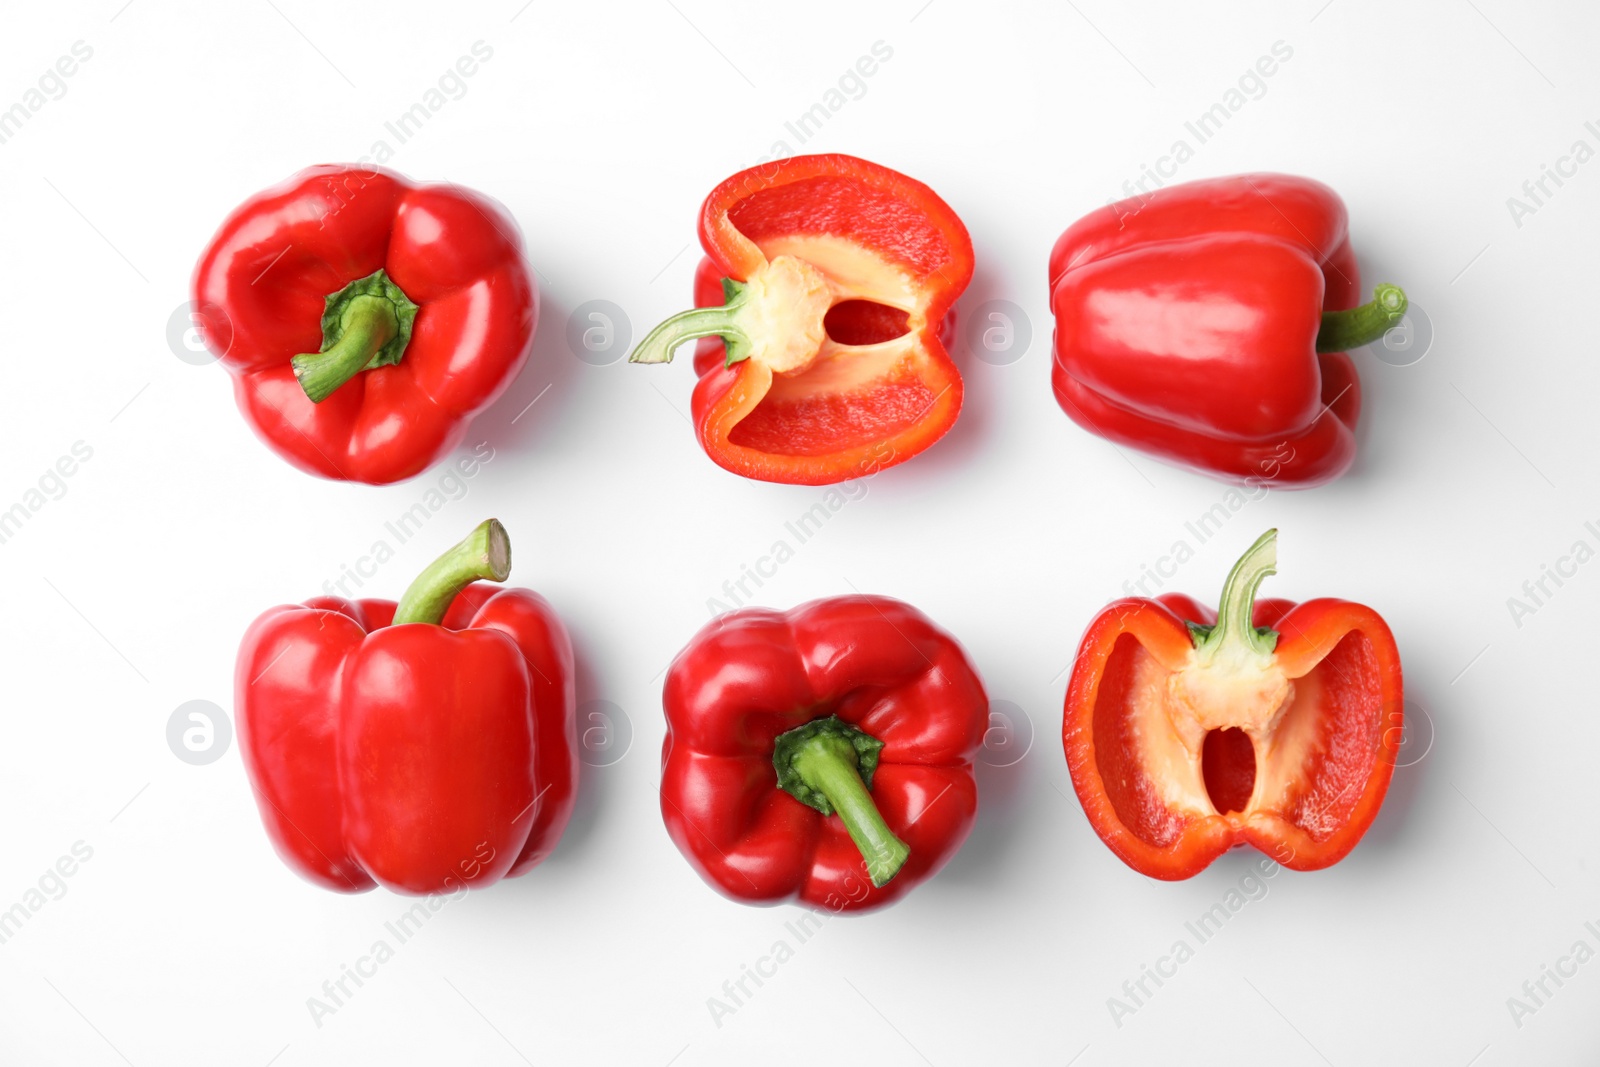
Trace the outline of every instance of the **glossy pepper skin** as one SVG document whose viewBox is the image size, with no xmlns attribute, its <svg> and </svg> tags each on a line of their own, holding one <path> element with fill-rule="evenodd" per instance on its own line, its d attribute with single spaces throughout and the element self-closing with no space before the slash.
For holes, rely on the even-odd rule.
<svg viewBox="0 0 1600 1067">
<path fill-rule="evenodd" d="M 1315 870 L 1339 861 L 1356 845 L 1378 812 L 1393 772 L 1404 725 L 1401 665 L 1393 635 L 1371 608 L 1341 600 L 1254 600 L 1255 588 L 1275 567 L 1275 531 L 1268 531 L 1235 567 L 1225 588 L 1220 617 L 1185 595 L 1114 601 L 1093 620 L 1082 640 L 1067 693 L 1062 737 L 1074 785 L 1088 818 L 1105 843 L 1130 867 L 1155 879 L 1191 878 L 1232 846 L 1250 844 L 1293 870 Z"/>
<path fill-rule="evenodd" d="M 360 166 L 315 166 L 249 199 L 226 219 L 196 265 L 192 296 L 202 335 L 232 377 L 238 407 L 263 441 L 294 466 L 323 477 L 379 484 L 403 480 L 424 471 L 460 443 L 470 420 L 501 395 L 526 362 L 537 322 L 538 296 L 516 225 L 498 204 L 475 192 L 449 184 L 418 185 L 387 171 Z"/>
<path fill-rule="evenodd" d="M 481 887 L 528 871 L 551 853 L 571 814 L 577 778 L 572 651 L 566 632 L 549 604 L 533 591 L 454 582 L 455 592 L 433 607 L 443 620 L 394 625 L 396 602 L 322 597 L 265 611 L 245 634 L 236 664 L 235 693 L 241 748 L 264 825 L 281 858 L 300 875 L 323 888 L 356 893 L 380 885 L 403 894 L 432 894 Z"/>
<path fill-rule="evenodd" d="M 964 841 L 976 818 L 977 796 L 972 760 L 988 726 L 988 703 L 979 677 L 956 641 L 911 606 L 882 596 L 847 596 L 810 602 L 786 613 L 748 608 L 723 615 L 704 628 L 674 660 L 663 690 L 668 732 L 663 746 L 662 815 L 673 841 L 707 882 L 736 901 L 766 905 L 792 901 L 842 912 L 864 911 L 891 903 L 939 870 Z M 831 797 L 834 814 L 824 814 L 806 785 L 821 782 Z M 797 746 L 819 741 L 817 767 L 791 757 Z M 857 815 L 863 846 L 845 821 Z M 858 756 L 845 750 L 844 735 L 853 740 Z"/>
<path fill-rule="evenodd" d="M 970 280 L 974 260 L 970 238 L 954 211 L 924 184 L 865 160 L 837 154 L 794 157 L 758 166 L 730 177 L 711 192 L 700 211 L 699 235 L 706 254 L 696 279 L 696 310 L 672 317 L 641 341 L 630 358 L 635 362 L 667 362 L 678 344 L 705 337 L 694 362 L 699 376 L 691 404 L 696 436 L 713 462 L 752 479 L 801 484 L 828 484 L 877 472 L 922 452 L 951 428 L 961 409 L 963 383 L 942 339 L 953 304 Z"/>
<path fill-rule="evenodd" d="M 1405 296 L 1396 286 L 1379 286 L 1373 302 L 1360 306 L 1359 268 L 1349 240 L 1345 206 L 1332 189 L 1309 179 L 1273 174 L 1251 174 L 1178 184 L 1095 211 L 1063 232 L 1050 256 L 1049 277 L 1055 323 L 1053 385 L 1059 404 L 1074 421 L 1102 437 L 1227 481 L 1305 488 L 1335 479 L 1353 462 L 1361 392 L 1356 368 L 1345 350 L 1374 341 L 1405 314 Z"/>
</svg>

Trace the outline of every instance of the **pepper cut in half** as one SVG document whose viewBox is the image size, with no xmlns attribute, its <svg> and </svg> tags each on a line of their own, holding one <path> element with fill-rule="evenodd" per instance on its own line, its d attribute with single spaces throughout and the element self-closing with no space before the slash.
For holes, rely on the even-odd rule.
<svg viewBox="0 0 1600 1067">
<path fill-rule="evenodd" d="M 1394 638 L 1380 616 L 1369 607 L 1337 599 L 1292 602 L 1254 597 L 1261 580 L 1276 571 L 1276 530 L 1259 539 L 1230 571 L 1216 615 L 1182 594 L 1115 600 L 1092 621 L 1079 648 L 1066 698 L 1062 737 L 1075 788 L 1089 820 L 1106 844 L 1131 867 L 1153 878 L 1188 879 L 1234 845 L 1251 844 L 1288 868 L 1310 871 L 1336 863 L 1357 844 L 1379 810 L 1393 771 L 1404 725 L 1401 665 Z"/>
<path fill-rule="evenodd" d="M 399 893 L 434 894 L 484 886 L 531 869 L 552 852 L 572 812 L 578 772 L 572 651 L 566 631 L 548 602 L 531 590 L 488 586 L 478 580 L 505 581 L 510 569 L 510 545 L 502 525 L 490 519 L 424 571 L 397 602 L 324 597 L 268 610 L 253 623 L 241 644 L 234 678 L 241 750 L 267 833 L 285 862 L 308 881 L 337 891 L 360 892 L 380 884 Z"/>
<path fill-rule="evenodd" d="M 856 595 L 813 601 L 785 614 L 757 608 L 730 612 L 709 623 L 673 661 L 662 695 L 667 722 L 661 785 L 662 816 L 673 841 L 707 882 L 729 897 L 754 905 L 795 901 L 840 912 L 867 910 L 889 904 L 938 871 L 962 844 L 976 819 L 977 793 L 972 761 L 988 725 L 988 702 L 978 675 L 955 639 L 909 605 L 885 597 Z"/>
<path fill-rule="evenodd" d="M 461 442 L 471 419 L 503 393 L 528 359 L 537 318 L 538 294 L 516 225 L 499 205 L 482 195 L 452 184 L 416 184 L 381 168 L 314 166 L 247 200 L 224 221 L 195 268 L 193 302 L 204 340 L 233 378 L 236 404 L 260 438 L 295 467 L 329 478 L 384 485 L 420 474 Z"/>
<path fill-rule="evenodd" d="M 828 484 L 873 473 L 910 458 L 930 446 L 953 425 L 962 404 L 962 381 L 942 339 L 953 304 L 970 280 L 974 264 L 971 241 L 956 213 L 927 186 L 886 168 L 844 154 L 792 157 L 740 172 L 713 189 L 702 208 L 698 232 L 706 254 L 696 277 L 696 309 L 667 319 L 642 340 L 629 358 L 635 363 L 669 362 L 676 347 L 692 339 L 719 338 L 698 349 L 692 409 L 696 433 L 707 454 L 723 468 L 753 479 L 800 484 Z"/>
<path fill-rule="evenodd" d="M 1290 487 L 1314 486 L 1339 476 L 1353 462 L 1361 393 L 1358 375 L 1347 350 L 1374 342 L 1402 319 L 1408 303 L 1398 286 L 1380 285 L 1364 305 L 1344 204 L 1328 186 L 1305 178 L 1273 174 L 1249 174 L 1178 184 L 1095 211 L 1075 223 L 1060 236 L 1050 257 L 1049 278 L 1055 322 L 1053 388 L 1059 404 L 1073 420 L 1097 435 L 1224 480 Z"/>
</svg>

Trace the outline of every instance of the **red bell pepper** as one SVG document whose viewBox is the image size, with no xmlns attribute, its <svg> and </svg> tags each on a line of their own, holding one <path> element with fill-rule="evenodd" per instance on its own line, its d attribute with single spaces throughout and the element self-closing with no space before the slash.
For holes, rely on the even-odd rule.
<svg viewBox="0 0 1600 1067">
<path fill-rule="evenodd" d="M 663 819 L 674 842 L 708 883 L 733 899 L 764 905 L 793 900 L 838 911 L 858 911 L 887 905 L 939 870 L 964 841 L 976 817 L 977 795 L 972 760 L 988 726 L 988 704 L 979 676 L 956 641 L 908 604 L 878 596 L 846 596 L 810 602 L 787 613 L 748 608 L 724 614 L 704 628 L 674 660 L 663 688 L 666 720 L 661 790 Z"/>
<path fill-rule="evenodd" d="M 379 884 L 400 893 L 430 894 L 482 887 L 533 868 L 553 850 L 572 812 L 577 776 L 572 649 L 561 622 L 545 599 L 524 588 L 495 589 L 476 580 L 504 581 L 510 569 L 510 548 L 503 526 L 491 519 L 424 571 L 398 602 L 320 597 L 267 611 L 250 626 L 238 654 L 235 687 L 241 749 L 263 821 L 280 857 L 301 876 L 328 889 L 358 893 Z"/>
<path fill-rule="evenodd" d="M 828 484 L 868 474 L 911 458 L 931 445 L 953 425 L 961 407 L 963 382 L 940 337 L 953 304 L 970 280 L 974 262 L 970 238 L 956 214 L 929 187 L 886 168 L 842 154 L 787 158 L 738 173 L 714 188 L 702 207 L 699 232 L 708 260 L 696 282 L 696 309 L 669 318 L 641 341 L 629 359 L 634 362 L 669 362 L 676 347 L 692 338 L 722 338 L 699 352 L 692 410 L 697 437 L 716 464 L 749 478 L 787 483 Z"/>
<path fill-rule="evenodd" d="M 237 405 L 261 438 L 291 464 L 324 477 L 382 484 L 420 474 L 460 442 L 470 421 L 506 389 L 528 358 L 537 317 L 538 297 L 516 226 L 499 205 L 480 194 L 450 184 L 416 185 L 386 170 L 317 165 L 249 199 L 227 218 L 201 257 L 192 283 L 195 312 L 207 343 L 233 377 Z"/>
<path fill-rule="evenodd" d="M 1079 648 L 1065 702 L 1064 745 L 1075 788 L 1089 820 L 1107 845 L 1132 868 L 1154 878 L 1188 879 L 1233 845 L 1251 844 L 1292 870 L 1320 869 L 1346 856 L 1374 820 L 1390 781 L 1404 726 L 1401 664 L 1393 636 L 1380 616 L 1369 607 L 1332 598 L 1300 603 L 1254 597 L 1261 580 L 1275 572 L 1276 530 L 1258 540 L 1229 573 L 1217 615 L 1182 594 L 1112 602 L 1092 621 Z"/>
<path fill-rule="evenodd" d="M 1322 183 L 1285 175 L 1255 174 L 1183 183 L 1094 212 L 1075 223 L 1058 239 L 1050 259 L 1051 300 L 1056 323 L 1053 383 L 1057 400 L 1071 418 L 1099 436 L 1225 480 L 1291 487 L 1313 486 L 1337 478 L 1354 459 L 1361 384 L 1347 350 L 1373 342 L 1403 317 L 1407 304 L 1400 288 L 1380 284 L 1372 302 L 1359 306 L 1359 275 L 1341 199 Z"/>
</svg>

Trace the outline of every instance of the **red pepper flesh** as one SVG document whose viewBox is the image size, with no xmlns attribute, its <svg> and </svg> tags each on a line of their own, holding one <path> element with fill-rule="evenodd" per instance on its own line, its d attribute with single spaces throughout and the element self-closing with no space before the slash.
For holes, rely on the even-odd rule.
<svg viewBox="0 0 1600 1067">
<path fill-rule="evenodd" d="M 538 296 L 515 224 L 498 204 L 475 192 L 449 184 L 417 185 L 389 171 L 351 166 L 316 166 L 249 199 L 227 218 L 200 258 L 192 284 L 195 311 L 207 344 L 232 376 L 237 405 L 263 441 L 296 467 L 324 477 L 382 484 L 418 475 L 459 444 L 471 419 L 502 394 L 527 360 L 537 319 Z M 362 296 L 350 287 L 380 273 L 393 290 Z"/>
<path fill-rule="evenodd" d="M 1235 567 L 1224 590 L 1220 617 L 1184 595 L 1121 599 L 1107 606 L 1090 624 L 1077 654 L 1065 702 L 1063 741 L 1074 786 L 1091 823 L 1108 846 L 1131 867 L 1155 879 L 1190 878 L 1234 845 L 1250 844 L 1293 870 L 1319 869 L 1341 860 L 1363 836 L 1383 802 L 1402 737 L 1404 697 L 1399 653 L 1386 623 L 1369 607 L 1341 600 L 1255 600 L 1256 585 L 1275 569 L 1275 531 L 1268 531 Z"/>
<path fill-rule="evenodd" d="M 1253 174 L 1184 183 L 1105 207 L 1075 222 L 1057 241 L 1050 259 L 1051 301 L 1056 324 L 1053 387 L 1059 403 L 1071 418 L 1099 436 L 1225 480 L 1304 488 L 1334 479 L 1354 458 L 1361 383 L 1346 350 L 1372 342 L 1404 315 L 1406 300 L 1398 287 L 1380 286 L 1373 301 L 1358 308 L 1360 285 L 1343 203 L 1330 188 L 1309 179 L 1273 174 Z"/>
<path fill-rule="evenodd" d="M 529 590 L 466 582 L 473 576 L 503 580 L 510 561 L 507 545 L 502 567 L 460 572 L 416 612 L 411 591 L 398 607 L 400 618 L 441 618 L 395 625 L 396 602 L 319 597 L 300 605 L 271 608 L 252 624 L 241 645 L 234 682 L 241 748 L 266 831 L 283 860 L 305 879 L 330 889 L 358 893 L 380 884 L 399 893 L 430 894 L 480 887 L 529 870 L 551 853 L 572 812 L 577 776 L 572 649 L 564 628 L 547 601 Z M 449 554 L 478 552 L 505 534 L 492 519 Z"/>
<path fill-rule="evenodd" d="M 641 341 L 630 358 L 636 362 L 669 362 L 674 347 L 690 339 L 721 337 L 700 347 L 692 409 L 697 436 L 708 455 L 726 469 L 754 479 L 801 484 L 828 484 L 876 472 L 924 451 L 953 425 L 961 407 L 963 382 L 942 341 L 948 313 L 972 276 L 971 240 L 956 214 L 929 187 L 886 168 L 845 155 L 791 157 L 736 174 L 712 190 L 701 210 L 700 235 L 707 259 L 696 278 L 696 310 L 669 319 Z"/>
<path fill-rule="evenodd" d="M 811 602 L 786 613 L 746 608 L 721 616 L 704 628 L 674 660 L 663 689 L 666 720 L 661 792 L 663 819 L 674 842 L 707 882 L 732 899 L 759 905 L 793 901 L 837 911 L 863 911 L 891 903 L 939 870 L 964 841 L 976 818 L 977 796 L 972 760 L 988 726 L 988 704 L 980 679 L 958 643 L 911 606 L 882 596 L 847 596 Z M 809 795 L 808 784 L 831 797 L 822 807 Z M 810 744 L 810 760 L 790 758 Z"/>
</svg>

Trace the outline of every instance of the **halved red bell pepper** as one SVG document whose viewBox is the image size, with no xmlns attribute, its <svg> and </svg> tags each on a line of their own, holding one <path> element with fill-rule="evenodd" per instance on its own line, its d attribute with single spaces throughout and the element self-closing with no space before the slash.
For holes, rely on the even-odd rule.
<svg viewBox="0 0 1600 1067">
<path fill-rule="evenodd" d="M 1304 488 L 1334 479 L 1354 461 L 1360 382 L 1347 350 L 1373 342 L 1403 317 L 1407 304 L 1398 286 L 1378 285 L 1372 302 L 1359 306 L 1359 274 L 1342 201 L 1329 187 L 1309 179 L 1273 174 L 1250 174 L 1175 185 L 1098 210 L 1074 223 L 1055 243 L 1048 272 L 1055 320 L 1053 387 L 1059 403 L 1072 419 L 1099 436 L 1225 480 Z"/>
<path fill-rule="evenodd" d="M 247 200 L 226 219 L 197 264 L 192 295 L 203 337 L 234 380 L 235 401 L 258 435 L 290 464 L 324 477 L 380 484 L 409 478 L 425 470 L 461 442 L 470 420 L 504 392 L 528 358 L 538 314 L 537 292 L 516 225 L 499 205 L 482 195 L 451 184 L 417 185 L 379 168 L 315 166 Z"/>
<path fill-rule="evenodd" d="M 787 483 L 826 484 L 866 475 L 913 457 L 948 431 L 961 409 L 963 382 L 940 337 L 947 315 L 972 276 L 972 241 L 956 214 L 929 187 L 886 168 L 841 154 L 789 158 L 742 171 L 715 187 L 702 207 L 699 231 L 709 263 L 697 276 L 696 309 L 670 318 L 643 339 L 629 358 L 635 362 L 667 362 L 678 345 L 696 338 L 720 337 L 723 344 L 700 350 L 692 408 L 696 433 L 707 454 L 718 464 L 745 477 Z M 707 270 L 719 285 L 707 290 Z"/>
<path fill-rule="evenodd" d="M 1276 569 L 1276 530 L 1257 541 L 1227 576 L 1218 615 L 1180 594 L 1115 600 L 1091 622 L 1078 652 L 1066 698 L 1062 738 L 1074 785 L 1089 820 L 1106 844 L 1132 868 L 1157 879 L 1188 879 L 1233 845 L 1251 844 L 1293 870 L 1319 869 L 1342 859 L 1364 834 L 1382 804 L 1405 726 L 1401 666 L 1394 638 L 1381 617 L 1369 607 L 1341 600 L 1254 600 L 1259 583 Z"/>
<path fill-rule="evenodd" d="M 510 569 L 510 544 L 500 523 L 490 519 L 424 571 L 399 602 L 318 597 L 302 605 L 271 608 L 254 622 L 241 644 L 234 683 L 242 754 L 268 835 L 285 863 L 308 880 L 330 889 L 358 893 L 379 884 L 400 893 L 431 894 L 482 887 L 533 868 L 552 852 L 572 812 L 578 775 L 572 650 L 564 627 L 546 600 L 528 589 L 487 587 L 476 580 L 504 581 Z"/>
<path fill-rule="evenodd" d="M 977 796 L 972 760 L 988 725 L 988 704 L 980 679 L 957 641 L 909 605 L 880 596 L 845 596 L 808 603 L 785 614 L 756 608 L 730 612 L 709 623 L 673 661 L 663 690 L 667 729 L 663 750 L 661 797 L 663 819 L 674 842 L 707 883 L 736 900 L 758 905 L 794 901 L 838 911 L 861 911 L 889 904 L 938 871 L 964 841 L 976 818 Z"/>
</svg>

